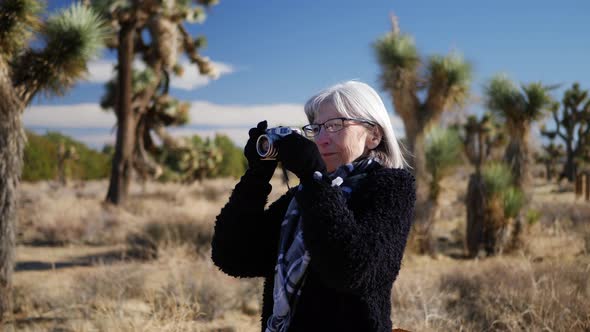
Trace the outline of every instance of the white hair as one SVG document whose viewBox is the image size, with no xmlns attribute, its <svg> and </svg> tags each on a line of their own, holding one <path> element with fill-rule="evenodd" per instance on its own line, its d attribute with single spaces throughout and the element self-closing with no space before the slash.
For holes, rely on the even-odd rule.
<svg viewBox="0 0 590 332">
<path fill-rule="evenodd" d="M 378 159 L 383 166 L 391 168 L 402 168 L 408 166 L 403 156 L 400 144 L 396 138 L 388 113 L 382 100 L 378 94 L 373 88 L 366 84 L 358 81 L 347 81 L 330 87 L 321 91 L 306 102 L 304 109 L 309 122 L 312 123 L 319 113 L 321 106 L 325 103 L 331 103 L 343 117 L 363 119 L 376 123 L 381 131 L 382 137 L 381 141 L 375 149 L 371 150 L 370 155 Z"/>
</svg>

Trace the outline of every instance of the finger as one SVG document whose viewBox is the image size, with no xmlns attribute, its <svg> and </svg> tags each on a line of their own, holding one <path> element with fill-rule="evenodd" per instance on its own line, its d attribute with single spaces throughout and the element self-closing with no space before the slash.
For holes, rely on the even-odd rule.
<svg viewBox="0 0 590 332">
<path fill-rule="evenodd" d="M 265 131 L 266 130 L 268 125 L 266 120 L 262 120 L 264 121 L 259 122 L 257 126 L 258 129 L 262 131 Z"/>
<path fill-rule="evenodd" d="M 250 139 L 253 139 L 260 135 L 260 132 L 258 128 L 251 128 L 248 133 Z"/>
</svg>

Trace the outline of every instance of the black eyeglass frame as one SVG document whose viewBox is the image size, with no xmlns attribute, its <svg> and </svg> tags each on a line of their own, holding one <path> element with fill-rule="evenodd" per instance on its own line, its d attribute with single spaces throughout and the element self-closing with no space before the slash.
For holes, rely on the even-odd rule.
<svg viewBox="0 0 590 332">
<path fill-rule="evenodd" d="M 333 118 L 329 119 L 322 123 L 316 124 L 309 124 L 302 127 L 305 136 L 311 138 L 318 136 L 321 131 L 321 127 L 324 127 L 324 128 L 327 132 L 332 133 L 340 131 L 344 129 L 345 128 L 344 123 L 344 121 L 354 121 L 362 123 L 367 124 L 373 127 L 377 124 L 376 123 L 372 121 L 363 119 L 356 118 L 336 117 L 338 118 Z M 342 128 L 339 129 L 335 131 L 330 131 L 326 129 L 325 124 L 326 123 L 333 120 L 342 120 Z M 311 135 L 311 126 L 318 126 L 319 128 L 316 135 Z"/>
</svg>

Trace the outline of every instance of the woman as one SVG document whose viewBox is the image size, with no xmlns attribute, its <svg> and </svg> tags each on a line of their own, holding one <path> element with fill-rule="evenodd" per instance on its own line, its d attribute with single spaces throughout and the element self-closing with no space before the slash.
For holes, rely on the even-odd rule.
<svg viewBox="0 0 590 332">
<path fill-rule="evenodd" d="M 310 99 L 304 107 L 310 124 L 303 127 L 304 135 L 291 134 L 277 141 L 278 160 L 300 179 L 300 186 L 292 189 L 264 210 L 271 187 L 269 183 L 278 161 L 259 160 L 255 147 L 256 139 L 266 131 L 266 120 L 251 129 L 244 152 L 250 166 L 236 186 L 228 202 L 217 218 L 212 245 L 212 260 L 227 274 L 238 277 L 265 277 L 261 331 L 391 331 L 391 288 L 398 274 L 413 215 L 415 196 L 414 177 L 403 168 L 405 163 L 386 110 L 378 94 L 369 86 L 360 82 L 351 81 L 326 89 Z"/>
</svg>

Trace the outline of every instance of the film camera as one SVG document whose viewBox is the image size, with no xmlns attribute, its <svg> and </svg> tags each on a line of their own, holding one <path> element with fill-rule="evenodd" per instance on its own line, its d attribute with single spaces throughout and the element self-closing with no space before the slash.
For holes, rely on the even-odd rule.
<svg viewBox="0 0 590 332">
<path fill-rule="evenodd" d="M 257 152 L 262 159 L 268 160 L 272 160 L 276 159 L 278 152 L 275 142 L 279 140 L 283 137 L 293 133 L 302 134 L 301 130 L 296 128 L 284 127 L 275 127 L 273 128 L 266 129 L 266 134 L 261 135 L 257 140 L 256 144 L 256 148 Z"/>
</svg>

